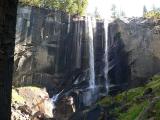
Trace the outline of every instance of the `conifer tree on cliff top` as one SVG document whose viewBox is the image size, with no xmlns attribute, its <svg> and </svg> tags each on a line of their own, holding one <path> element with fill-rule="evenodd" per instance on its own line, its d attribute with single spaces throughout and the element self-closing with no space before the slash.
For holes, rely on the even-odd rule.
<svg viewBox="0 0 160 120">
<path fill-rule="evenodd" d="M 42 7 L 51 8 L 56 10 L 60 10 L 66 12 L 70 14 L 74 14 L 83 15 L 86 9 L 88 2 L 88 0 L 20 0 L 20 3 L 24 5 L 28 5 Z"/>
</svg>

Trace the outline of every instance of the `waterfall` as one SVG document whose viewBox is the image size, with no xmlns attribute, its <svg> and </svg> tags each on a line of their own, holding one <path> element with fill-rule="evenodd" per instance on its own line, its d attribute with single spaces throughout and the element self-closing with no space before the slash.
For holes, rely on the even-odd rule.
<svg viewBox="0 0 160 120">
<path fill-rule="evenodd" d="M 108 72 L 109 68 L 108 55 L 108 27 L 109 21 L 106 19 L 104 19 L 104 23 L 105 37 L 105 49 L 104 60 L 105 64 L 104 71 L 104 76 L 106 81 L 104 82 L 107 84 L 105 84 L 107 95 L 109 91 L 109 85 Z"/>
<path fill-rule="evenodd" d="M 52 96 L 54 97 L 51 98 L 53 103 L 57 102 L 58 98 L 60 94 L 60 93 L 57 94 Z"/>
<path fill-rule="evenodd" d="M 96 85 L 95 84 L 95 72 L 94 65 L 95 67 L 94 62 L 94 51 L 93 36 L 93 31 L 94 21 L 92 21 L 91 17 L 88 17 L 88 22 L 87 20 L 88 24 L 88 29 L 89 43 L 89 79 L 90 77 L 89 82 L 89 88 L 93 90 L 94 90 Z"/>
<path fill-rule="evenodd" d="M 52 98 L 50 98 L 52 102 L 54 109 L 56 108 L 56 105 L 55 105 L 58 100 L 60 95 L 63 91 L 62 89 L 62 91 L 52 96 Z"/>
<path fill-rule="evenodd" d="M 85 106 L 89 106 L 90 105 L 94 102 L 96 101 L 97 97 L 97 92 L 96 88 L 97 89 L 95 81 L 95 71 L 94 56 L 94 30 L 96 27 L 96 20 L 92 18 L 89 15 L 87 18 L 86 24 L 86 28 L 87 32 L 86 35 L 88 38 L 88 43 L 89 49 L 88 47 L 89 53 L 89 85 L 87 89 L 85 89 L 87 90 L 83 92 L 83 102 Z"/>
</svg>

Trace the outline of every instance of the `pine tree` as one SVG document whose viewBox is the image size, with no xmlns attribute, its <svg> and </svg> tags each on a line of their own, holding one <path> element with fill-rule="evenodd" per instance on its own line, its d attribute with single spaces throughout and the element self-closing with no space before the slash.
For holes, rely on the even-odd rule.
<svg viewBox="0 0 160 120">
<path fill-rule="evenodd" d="M 88 3 L 88 0 L 75 0 L 75 2 L 77 6 L 77 10 L 76 11 L 78 12 L 75 12 L 79 15 L 83 15 Z"/>
<path fill-rule="evenodd" d="M 83 15 L 88 3 L 88 0 L 20 0 L 20 3 L 24 5 L 28 5 L 41 7 L 52 8 L 56 10 L 60 10 L 66 12 L 70 14 L 74 14 Z"/>
<path fill-rule="evenodd" d="M 144 4 L 143 11 L 143 18 L 147 12 L 147 9 L 145 5 Z"/>
<path fill-rule="evenodd" d="M 100 16 L 97 6 L 95 9 L 94 15 L 96 18 L 100 18 Z"/>
<path fill-rule="evenodd" d="M 112 13 L 112 17 L 115 18 L 117 17 L 116 6 L 115 4 L 112 4 L 112 8 L 111 9 Z"/>
<path fill-rule="evenodd" d="M 121 11 L 120 14 L 121 17 L 125 17 L 126 15 L 124 11 Z"/>
<path fill-rule="evenodd" d="M 156 11 L 156 8 L 154 4 L 152 6 L 152 10 L 155 11 Z"/>
</svg>

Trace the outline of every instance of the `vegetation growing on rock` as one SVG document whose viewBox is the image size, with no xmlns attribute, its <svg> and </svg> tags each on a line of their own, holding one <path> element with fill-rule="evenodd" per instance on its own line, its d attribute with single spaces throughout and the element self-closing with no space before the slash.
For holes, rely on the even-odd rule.
<svg viewBox="0 0 160 120">
<path fill-rule="evenodd" d="M 153 11 L 146 12 L 144 15 L 145 18 L 151 18 L 156 19 L 160 19 L 160 10 L 151 10 Z"/>
<path fill-rule="evenodd" d="M 99 105 L 105 107 L 110 108 L 110 110 L 108 110 L 110 116 L 115 116 L 113 117 L 119 120 L 147 120 L 153 118 L 154 120 L 158 120 L 160 117 L 160 75 L 155 75 L 151 80 L 149 83 L 142 87 L 140 87 L 134 88 L 124 92 L 112 97 L 106 97 L 98 102 Z"/>
</svg>

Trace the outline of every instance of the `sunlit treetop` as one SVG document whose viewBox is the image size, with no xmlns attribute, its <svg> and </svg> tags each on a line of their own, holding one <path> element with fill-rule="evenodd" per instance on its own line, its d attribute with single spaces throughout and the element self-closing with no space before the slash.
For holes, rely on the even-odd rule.
<svg viewBox="0 0 160 120">
<path fill-rule="evenodd" d="M 141 17 L 143 16 L 144 6 L 146 7 L 147 11 L 149 11 L 153 9 L 153 7 L 158 8 L 160 8 L 160 0 L 87 0 L 89 1 L 87 9 L 87 12 L 92 14 L 92 12 L 93 14 L 96 8 L 98 12 L 101 17 L 109 18 L 113 16 L 122 15 L 124 16 L 124 12 L 126 17 Z"/>
<path fill-rule="evenodd" d="M 50 9 L 60 10 L 68 13 L 69 14 L 74 14 L 83 15 L 85 12 L 86 8 L 88 4 L 88 0 L 19 0 L 20 2 L 20 4 L 25 5 L 35 6 L 39 7 L 52 8 Z"/>
</svg>

